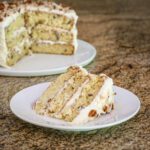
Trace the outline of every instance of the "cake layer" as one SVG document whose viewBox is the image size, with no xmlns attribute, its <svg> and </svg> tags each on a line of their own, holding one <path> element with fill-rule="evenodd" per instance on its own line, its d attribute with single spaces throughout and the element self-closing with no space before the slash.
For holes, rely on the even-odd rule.
<svg viewBox="0 0 150 150">
<path fill-rule="evenodd" d="M 41 42 L 41 41 L 37 43 L 32 43 L 31 47 L 31 51 L 33 52 L 40 53 L 57 54 L 71 55 L 74 54 L 75 50 L 75 48 L 72 44 L 58 43 L 60 42 L 56 43 L 50 42 L 51 43 Z"/>
<path fill-rule="evenodd" d="M 104 78 L 104 82 L 102 86 L 99 90 L 92 102 L 86 107 L 81 109 L 78 115 L 72 120 L 72 124 L 83 124 L 89 121 L 93 120 L 103 114 L 109 113 L 110 111 L 114 109 L 114 96 L 113 87 L 113 83 L 112 79 L 101 73 L 100 78 Z"/>
<path fill-rule="evenodd" d="M 21 41 L 28 39 L 28 34 L 26 30 L 24 31 L 19 34 L 15 35 L 15 37 L 13 37 L 14 35 L 13 36 L 14 32 L 13 34 L 8 36 L 6 34 L 6 41 L 8 49 L 10 49 L 16 46 L 17 46 L 21 45 L 19 44 L 23 42 Z"/>
<path fill-rule="evenodd" d="M 7 37 L 11 37 L 12 36 L 14 31 L 18 30 L 20 28 L 25 26 L 24 17 L 24 16 L 25 15 L 21 14 L 9 25 L 7 25 L 9 26 L 5 28 L 6 35 Z"/>
<path fill-rule="evenodd" d="M 99 90 L 102 86 L 104 81 L 103 79 L 98 77 L 99 76 L 91 75 L 90 76 L 90 81 L 86 84 L 84 88 L 81 92 L 79 97 L 76 101 L 72 106 L 68 108 L 68 107 L 61 112 L 62 118 L 67 121 L 72 121 L 79 113 L 82 108 L 84 108 L 90 104 L 95 97 Z"/>
<path fill-rule="evenodd" d="M 28 47 L 27 49 L 25 46 L 19 47 L 17 46 L 12 49 L 8 49 L 11 51 L 8 56 L 7 59 L 7 64 L 8 66 L 12 66 L 13 65 L 17 63 L 15 62 L 17 62 L 22 58 L 29 53 Z"/>
<path fill-rule="evenodd" d="M 61 75 L 53 82 L 51 84 L 47 89 L 42 95 L 36 103 L 35 107 L 35 111 L 40 114 L 44 114 L 46 111 L 46 109 L 48 101 L 49 100 L 55 97 L 60 91 L 68 81 L 69 80 L 76 74 L 77 74 L 77 73 L 82 71 L 85 75 L 87 72 L 83 72 L 83 71 L 79 69 L 81 68 L 74 67 L 70 67 L 67 72 Z"/>
<path fill-rule="evenodd" d="M 20 54 L 32 50 L 36 53 L 42 53 L 59 54 L 70 55 L 74 53 L 77 47 L 77 35 L 76 28 L 77 16 L 74 10 L 67 7 L 62 7 L 62 5 L 57 5 L 56 3 L 43 1 L 44 2 L 32 1 L 16 1 L 11 3 L 7 2 L 0 2 L 1 9 L 0 10 L 0 65 L 4 67 L 8 67 L 16 62 L 19 58 Z M 23 40 L 27 40 L 27 38 L 29 42 L 25 48 L 20 46 Z M 28 46 L 32 43 L 31 49 Z M 46 42 L 50 40 L 52 42 Z M 50 43 L 55 42 L 57 43 Z M 20 51 L 26 51 L 23 52 Z M 43 42 L 44 39 L 44 44 Z M 19 55 L 18 54 L 19 51 Z"/>
<path fill-rule="evenodd" d="M 64 29 L 69 30 L 73 29 L 75 22 L 76 21 L 72 18 L 69 18 L 65 16 L 53 13 L 42 12 L 38 11 L 29 11 L 31 12 L 26 12 L 25 16 L 25 20 L 27 24 L 28 27 L 33 27 L 39 24 L 42 24 L 47 25 L 52 27 L 56 27 Z"/>
<path fill-rule="evenodd" d="M 31 37 L 36 40 L 40 40 L 38 39 L 44 40 L 59 41 L 70 43 L 73 43 L 74 38 L 77 38 L 73 36 L 77 36 L 75 35 L 71 32 L 57 28 L 53 28 L 49 26 L 45 25 L 37 25 L 39 26 L 35 26 L 32 30 Z"/>
<path fill-rule="evenodd" d="M 78 87 L 82 85 L 82 83 L 89 77 L 85 76 L 85 73 L 83 72 L 79 72 L 77 73 L 70 79 L 68 81 L 65 85 L 64 83 L 64 86 L 55 97 L 50 100 L 49 105 L 47 111 L 48 115 L 53 116 L 53 113 L 58 113 L 60 110 L 61 112 L 61 110 L 74 94 L 78 89 Z"/>
<path fill-rule="evenodd" d="M 23 25 L 22 27 L 20 27 L 17 29 L 11 32 L 10 31 L 8 35 L 6 32 L 6 41 L 14 40 L 14 39 L 20 35 L 25 32 L 26 32 L 28 35 L 27 30 Z"/>
<path fill-rule="evenodd" d="M 113 83 L 112 79 L 107 76 L 103 74 L 98 75 L 94 75 L 89 73 L 85 70 L 79 67 L 75 66 L 69 69 L 68 72 L 63 75 L 62 75 L 55 81 L 52 84 L 44 93 L 50 94 L 49 97 L 45 97 L 41 96 L 39 100 L 36 103 L 35 107 L 35 111 L 39 114 L 45 115 L 46 116 L 50 116 L 55 118 L 64 120 L 72 123 L 73 124 L 83 124 L 89 121 L 94 119 L 103 114 L 108 113 L 113 109 L 114 109 L 114 102 Z M 76 70 L 78 71 L 74 73 L 74 75 L 69 76 L 68 80 L 64 80 L 59 84 L 61 85 L 57 90 L 55 89 L 59 86 L 58 79 L 61 80 L 61 77 L 69 75 L 72 71 L 72 69 Z M 56 91 L 53 92 L 53 87 Z M 43 99 L 44 101 L 46 103 L 43 103 Z"/>
</svg>

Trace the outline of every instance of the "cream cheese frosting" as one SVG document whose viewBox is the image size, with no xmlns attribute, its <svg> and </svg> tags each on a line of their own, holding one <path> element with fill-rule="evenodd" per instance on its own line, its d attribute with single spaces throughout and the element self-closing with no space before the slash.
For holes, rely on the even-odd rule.
<svg viewBox="0 0 150 150">
<path fill-rule="evenodd" d="M 60 119 L 67 121 L 71 125 L 82 125 L 88 122 L 97 118 L 101 115 L 107 113 L 109 113 L 114 107 L 114 99 L 113 84 L 113 80 L 104 74 L 96 75 L 89 73 L 84 69 L 83 68 L 78 66 L 74 66 L 77 70 L 77 71 L 73 76 L 63 82 L 62 82 L 61 86 L 55 94 L 53 98 L 49 101 L 45 101 L 46 103 L 42 106 L 47 106 L 45 107 L 37 107 L 38 109 L 35 108 L 36 113 L 38 113 L 38 115 L 41 111 L 45 116 Z M 85 79 L 79 84 L 81 85 L 76 86 L 77 82 L 81 78 Z M 36 104 L 40 103 L 41 102 L 46 98 L 42 96 Z M 68 85 L 73 87 L 66 91 L 64 90 Z M 58 85 L 55 81 L 53 83 L 54 87 Z M 82 72 L 83 73 L 78 76 L 77 72 Z M 76 82 L 73 81 L 74 76 L 76 76 Z M 67 73 L 64 75 L 70 74 L 70 68 Z M 70 94 L 69 95 L 66 100 L 66 94 Z M 74 90 L 73 86 L 77 88 Z M 56 81 L 58 81 L 57 78 Z M 47 92 L 49 91 L 44 91 Z"/>
<path fill-rule="evenodd" d="M 79 116 L 78 114 L 76 117 L 72 122 L 72 124 L 83 124 L 89 121 L 94 119 L 93 117 L 89 117 L 89 112 L 92 110 L 96 110 L 97 114 L 97 115 L 101 115 L 101 114 L 106 112 L 103 111 L 103 107 L 106 105 L 108 105 L 114 103 L 114 95 L 112 89 L 113 82 L 111 78 L 107 77 L 107 78 L 104 83 L 102 87 L 98 93 L 95 98 L 90 105 L 80 110 Z M 110 96 L 108 99 L 108 95 L 107 92 L 110 92 Z"/>
<path fill-rule="evenodd" d="M 74 19 L 74 24 L 70 32 L 73 33 L 73 40 L 72 44 L 74 45 L 76 52 L 77 46 L 77 33 L 76 24 L 78 17 L 75 11 L 67 7 L 63 7 L 52 2 L 34 2 L 27 1 L 23 2 L 9 3 L 6 2 L 0 3 L 0 42 L 0 65 L 6 67 L 8 67 L 7 64 L 8 50 L 5 37 L 5 29 L 21 15 L 29 11 L 39 11 L 51 13 L 62 15 L 66 16 L 66 17 Z M 14 37 L 18 34 L 22 32 L 25 30 L 23 26 L 22 28 L 15 31 L 14 33 Z M 44 41 L 44 43 L 48 43 L 48 41 Z M 53 44 L 50 40 L 49 43 Z M 65 43 L 60 42 L 63 44 Z M 28 33 L 30 33 L 29 31 Z"/>
<path fill-rule="evenodd" d="M 65 10 L 64 12 L 62 8 L 62 10 L 58 9 L 52 9 L 48 7 L 42 6 L 34 6 L 30 5 L 32 6 L 28 5 L 26 8 L 27 11 L 39 11 L 43 12 L 52 13 L 60 15 L 63 15 L 69 18 L 71 18 L 78 19 L 78 18 L 74 10 L 69 10 L 65 12 Z"/>
<path fill-rule="evenodd" d="M 22 27 L 18 29 L 13 32 L 13 37 L 15 37 L 21 34 L 23 32 L 28 30 L 24 27 Z"/>
<path fill-rule="evenodd" d="M 3 27 L 2 27 L 0 23 L 0 65 L 5 66 L 3 67 L 7 67 L 6 61 L 8 53 L 6 42 L 5 37 L 5 31 Z"/>
<path fill-rule="evenodd" d="M 84 87 L 89 81 L 89 79 L 87 79 L 78 89 L 76 92 L 75 94 L 74 92 L 74 95 L 72 97 L 66 104 L 62 111 L 65 109 L 70 108 L 76 101 L 79 97 L 81 93 L 81 92 Z M 60 113 L 61 113 L 61 112 L 60 111 Z"/>
</svg>

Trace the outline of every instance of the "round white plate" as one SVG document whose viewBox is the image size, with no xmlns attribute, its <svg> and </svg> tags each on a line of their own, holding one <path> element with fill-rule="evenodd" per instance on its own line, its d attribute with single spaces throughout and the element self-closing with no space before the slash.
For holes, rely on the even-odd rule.
<svg viewBox="0 0 150 150">
<path fill-rule="evenodd" d="M 13 97 L 10 102 L 10 107 L 12 111 L 16 116 L 25 121 L 36 125 L 55 129 L 69 131 L 86 131 L 104 128 L 119 124 L 128 120 L 134 116 L 136 115 L 140 108 L 140 102 L 137 96 L 125 89 L 115 86 L 114 85 L 114 90 L 117 94 L 115 97 L 115 109 L 109 114 L 104 115 L 93 121 L 81 126 L 77 125 L 72 125 L 67 122 L 49 117 L 45 117 L 43 116 L 37 115 L 33 109 L 33 106 L 38 98 L 49 85 L 51 83 L 45 82 L 47 83 L 43 83 L 32 86 L 22 90 L 19 92 L 14 96 Z"/>
<path fill-rule="evenodd" d="M 90 44 L 89 43 L 82 40 L 78 40 L 78 47 L 77 52 L 73 55 L 68 56 L 62 55 L 43 54 L 32 54 L 34 55 L 24 57 L 24 58 L 11 68 L 6 68 L 0 67 L 0 75 L 13 76 L 38 76 L 45 75 L 58 74 L 66 71 L 66 70 L 69 66 L 74 65 L 84 66 L 88 64 L 95 58 L 96 54 L 96 49 Z"/>
</svg>

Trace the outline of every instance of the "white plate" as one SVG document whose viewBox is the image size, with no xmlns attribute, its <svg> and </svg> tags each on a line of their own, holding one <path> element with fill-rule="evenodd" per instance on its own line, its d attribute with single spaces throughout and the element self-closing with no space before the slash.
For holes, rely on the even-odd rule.
<svg viewBox="0 0 150 150">
<path fill-rule="evenodd" d="M 74 65 L 84 66 L 88 64 L 95 58 L 96 54 L 96 49 L 90 44 L 82 40 L 78 40 L 78 47 L 77 51 L 75 55 L 68 56 L 62 55 L 43 54 L 32 54 L 34 55 L 24 57 L 24 58 L 11 68 L 10 69 L 6 68 L 0 67 L 0 75 L 13 76 L 35 76 L 48 75 L 61 73 L 66 71 L 66 70 L 69 66 Z"/>
<path fill-rule="evenodd" d="M 36 125 L 55 129 L 69 131 L 86 131 L 104 128 L 119 124 L 128 120 L 134 116 L 136 115 L 140 108 L 140 102 L 137 96 L 125 89 L 115 86 L 114 85 L 114 90 L 117 94 L 115 97 L 115 109 L 109 114 L 104 115 L 101 117 L 82 126 L 72 125 L 64 121 L 56 119 L 49 117 L 44 117 L 36 114 L 34 110 L 32 108 L 35 102 L 38 98 L 48 86 L 51 83 L 45 82 L 47 83 L 43 83 L 32 86 L 22 90 L 19 92 L 14 96 L 13 97 L 10 102 L 10 106 L 12 111 L 16 116 L 25 121 Z"/>
</svg>

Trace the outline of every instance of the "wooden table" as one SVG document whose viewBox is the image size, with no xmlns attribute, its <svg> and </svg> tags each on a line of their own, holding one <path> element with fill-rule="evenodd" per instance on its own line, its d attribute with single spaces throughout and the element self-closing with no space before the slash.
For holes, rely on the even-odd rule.
<svg viewBox="0 0 150 150">
<path fill-rule="evenodd" d="M 78 28 L 79 30 L 79 38 L 88 41 L 96 47 L 97 51 L 97 55 L 94 61 L 86 67 L 90 72 L 98 74 L 102 72 L 106 73 L 114 79 L 116 85 L 126 88 L 138 95 L 141 100 L 141 108 L 139 113 L 132 119 L 120 125 L 105 129 L 88 133 L 64 133 L 50 129 L 38 127 L 27 123 L 15 117 L 10 110 L 9 106 L 9 102 L 12 96 L 18 91 L 24 88 L 41 82 L 50 81 L 56 78 L 58 76 L 34 77 L 19 78 L 17 77 L 8 77 L 0 76 L 0 149 L 9 150 L 28 150 L 33 149 L 37 150 L 42 149 L 44 150 L 49 149 L 106 149 L 128 149 L 143 149 L 148 150 L 150 147 L 150 0 L 141 1 L 143 0 L 104 0 L 106 1 L 98 0 L 78 0 L 74 1 L 68 0 L 64 0 L 63 2 L 70 5 L 75 8 L 79 16 Z"/>
</svg>

